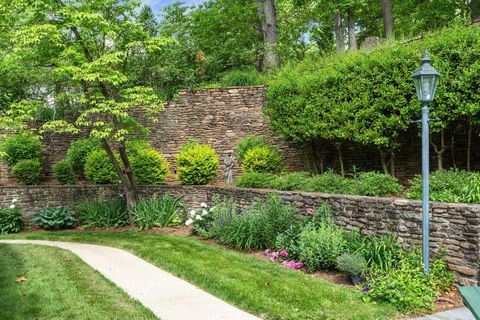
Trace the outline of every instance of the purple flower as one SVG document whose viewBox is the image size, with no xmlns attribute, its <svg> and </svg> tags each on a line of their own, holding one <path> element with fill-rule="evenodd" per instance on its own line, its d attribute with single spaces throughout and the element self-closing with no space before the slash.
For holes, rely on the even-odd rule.
<svg viewBox="0 0 480 320">
<path fill-rule="evenodd" d="M 288 257 L 288 254 L 286 250 L 284 249 L 282 250 L 281 250 L 279 254 L 280 254 L 281 257 Z"/>
<path fill-rule="evenodd" d="M 314 215 L 314 210 L 311 208 L 307 208 L 306 211 L 307 215 Z"/>
</svg>

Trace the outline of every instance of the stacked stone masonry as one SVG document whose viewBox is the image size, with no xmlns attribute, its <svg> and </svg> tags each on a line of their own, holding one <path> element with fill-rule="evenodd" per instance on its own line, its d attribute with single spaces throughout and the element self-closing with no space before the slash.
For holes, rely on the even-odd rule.
<svg viewBox="0 0 480 320">
<path fill-rule="evenodd" d="M 298 192 L 278 192 L 285 202 L 303 210 L 321 205 L 325 201 L 329 203 L 333 210 L 337 223 L 347 229 L 359 228 L 363 233 L 379 235 L 391 233 L 396 234 L 403 243 L 421 245 L 421 203 L 418 201 L 394 198 L 382 198 Z M 446 247 L 449 267 L 457 272 L 459 283 L 463 285 L 478 285 L 480 281 L 480 205 L 431 203 L 431 250 L 436 254 L 440 247 Z M 12 199 L 17 199 L 26 219 L 46 207 L 65 206 L 71 207 L 83 201 L 97 197 L 103 199 L 122 196 L 122 189 L 118 186 L 52 186 L 48 187 L 0 187 L 0 207 L 10 206 Z M 159 196 L 166 193 L 181 196 L 190 209 L 199 207 L 201 202 L 212 203 L 215 194 L 236 199 L 238 205 L 243 208 L 262 198 L 266 197 L 270 190 L 228 188 L 217 186 L 180 186 L 157 186 L 141 187 L 142 196 Z"/>
</svg>

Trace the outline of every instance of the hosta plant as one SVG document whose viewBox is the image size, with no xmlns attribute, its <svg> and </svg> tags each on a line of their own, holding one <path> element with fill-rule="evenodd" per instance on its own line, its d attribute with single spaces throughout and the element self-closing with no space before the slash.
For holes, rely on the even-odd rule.
<svg viewBox="0 0 480 320">
<path fill-rule="evenodd" d="M 67 208 L 63 207 L 57 207 L 55 208 L 45 208 L 42 212 L 37 214 L 32 217 L 32 222 L 47 230 L 58 230 L 63 229 L 72 228 L 76 226 L 77 221 L 72 215 Z"/>
</svg>

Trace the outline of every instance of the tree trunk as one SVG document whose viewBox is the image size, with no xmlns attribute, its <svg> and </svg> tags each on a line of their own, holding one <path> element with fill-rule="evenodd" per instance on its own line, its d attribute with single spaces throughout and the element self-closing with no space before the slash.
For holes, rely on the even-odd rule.
<svg viewBox="0 0 480 320">
<path fill-rule="evenodd" d="M 278 52 L 278 32 L 276 14 L 276 9 L 275 5 L 274 0 L 255 0 L 259 6 L 257 12 L 262 25 L 262 29 L 264 44 L 265 48 L 264 61 L 262 65 L 263 71 L 270 72 L 274 71 L 280 67 L 280 58 Z"/>
<path fill-rule="evenodd" d="M 396 176 L 395 158 L 395 153 L 393 152 L 391 152 L 390 167 L 390 175 L 394 177 Z"/>
<path fill-rule="evenodd" d="M 357 50 L 357 43 L 355 26 L 354 13 L 352 9 L 351 8 L 348 12 L 348 30 L 349 44 L 349 48 L 352 52 Z"/>
<path fill-rule="evenodd" d="M 388 38 L 393 37 L 394 33 L 394 20 L 393 15 L 392 0 L 381 0 L 382 14 L 384 25 L 384 34 L 385 38 Z"/>
<path fill-rule="evenodd" d="M 342 177 L 345 177 L 344 161 L 342 151 L 341 145 L 339 144 L 335 144 L 335 146 L 337 150 L 338 154 L 338 158 L 340 167 L 340 172 Z"/>
<path fill-rule="evenodd" d="M 379 150 L 381 161 L 382 167 L 385 174 L 387 174 L 389 173 L 388 168 L 388 162 L 386 161 L 385 152 L 384 154 L 383 150 Z"/>
<path fill-rule="evenodd" d="M 340 54 L 345 52 L 345 44 L 343 30 L 342 16 L 340 11 L 337 9 L 335 12 L 335 29 L 336 47 L 336 51 Z M 337 3 L 337 1 L 334 2 Z"/>
<path fill-rule="evenodd" d="M 480 20 L 480 0 L 471 0 L 471 18 L 472 22 L 475 22 Z"/>
<path fill-rule="evenodd" d="M 455 142 L 456 144 L 455 137 L 455 131 L 453 135 L 452 134 L 451 145 L 451 151 L 452 161 L 452 165 L 455 170 L 457 169 L 455 155 Z"/>
<path fill-rule="evenodd" d="M 443 155 L 446 149 L 445 138 L 445 133 L 443 128 L 440 133 L 440 146 L 434 143 L 432 138 L 430 142 L 434 148 L 437 158 L 437 166 L 438 170 L 442 170 L 443 168 Z"/>
<path fill-rule="evenodd" d="M 470 171 L 471 169 L 471 147 L 473 128 L 471 122 L 469 122 L 467 142 L 467 171 Z"/>
</svg>

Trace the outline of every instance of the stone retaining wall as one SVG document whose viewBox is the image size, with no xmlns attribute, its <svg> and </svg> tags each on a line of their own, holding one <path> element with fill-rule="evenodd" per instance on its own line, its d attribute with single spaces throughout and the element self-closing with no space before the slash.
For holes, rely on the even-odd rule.
<svg viewBox="0 0 480 320">
<path fill-rule="evenodd" d="M 392 198 L 383 198 L 283 191 L 279 193 L 284 201 L 297 207 L 301 210 L 318 206 L 327 201 L 331 206 L 338 224 L 348 229 L 359 228 L 363 233 L 380 235 L 390 233 L 396 234 L 403 243 L 421 245 L 421 201 Z M 478 285 L 480 281 L 480 205 L 438 203 L 434 202 L 432 206 L 431 221 L 431 248 L 434 253 L 442 246 L 446 247 L 450 268 L 456 271 L 459 277 L 459 283 L 463 285 Z M 5 207 L 10 205 L 12 199 L 16 198 L 26 218 L 46 207 L 62 206 L 70 206 L 94 197 L 107 198 L 121 195 L 121 188 L 117 186 L 60 186 L 56 187 L 0 187 L 0 206 Z M 182 196 L 189 208 L 198 208 L 201 202 L 211 203 L 215 194 L 235 198 L 240 207 L 247 207 L 255 201 L 266 197 L 271 190 L 243 189 L 212 186 L 150 186 L 141 188 L 142 195 L 157 196 L 168 192 L 177 196 Z"/>
</svg>

